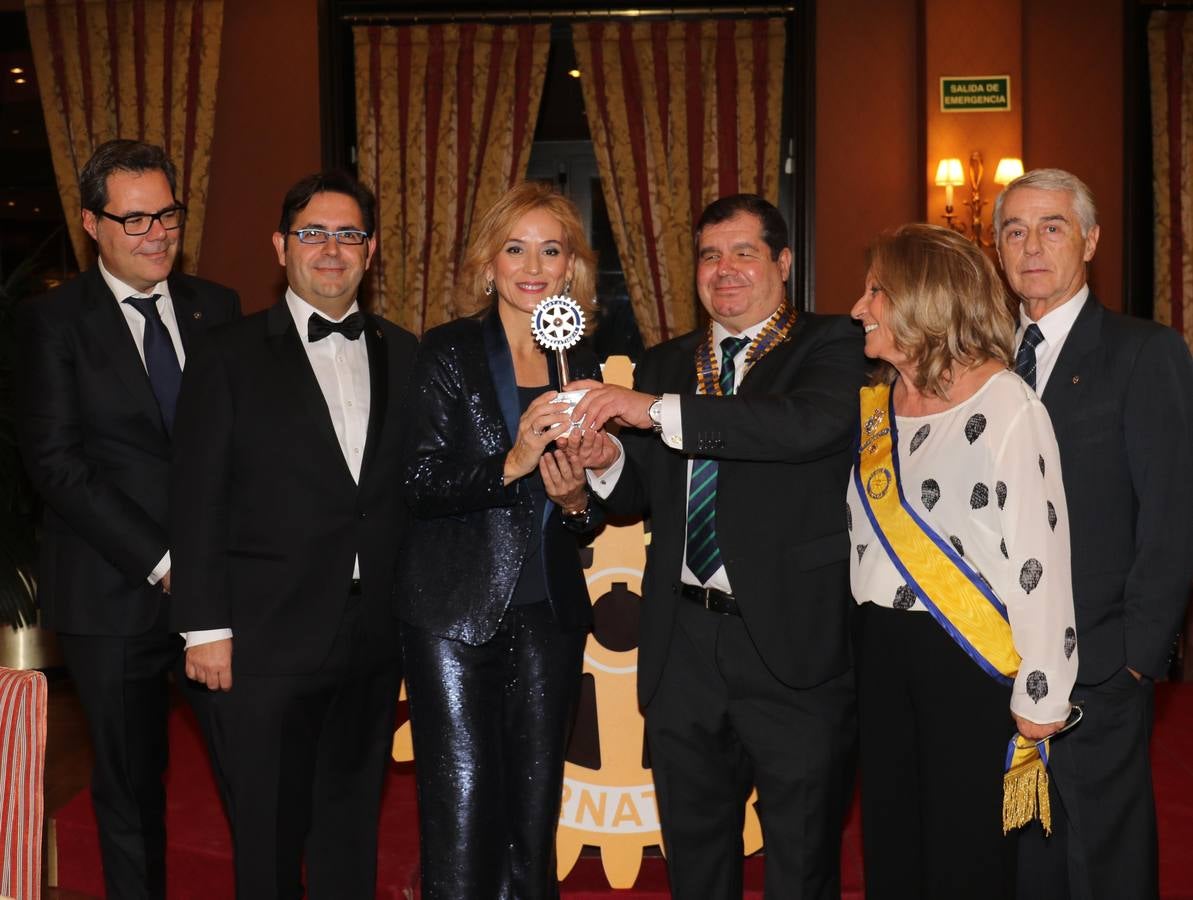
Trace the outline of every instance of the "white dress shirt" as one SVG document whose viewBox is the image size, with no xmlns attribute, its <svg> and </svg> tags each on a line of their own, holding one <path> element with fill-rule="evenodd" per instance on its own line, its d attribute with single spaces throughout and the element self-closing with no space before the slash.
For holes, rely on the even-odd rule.
<svg viewBox="0 0 1193 900">
<path fill-rule="evenodd" d="M 329 415 L 343 456 L 354 481 L 359 482 L 370 413 L 371 389 L 367 344 L 362 336 L 353 342 L 336 331 L 315 342 L 307 341 L 308 323 L 311 315 L 316 314 L 328 318 L 288 288 L 285 299 L 303 347 L 326 403 Z M 233 637 L 230 629 L 213 629 L 185 634 L 187 648 L 211 641 Z M 360 310 L 355 300 L 349 309 L 339 321 Z M 354 560 L 353 578 L 360 578 L 359 557 Z"/>
<path fill-rule="evenodd" d="M 1041 396 L 1066 339 L 1089 296 L 1089 288 L 1087 283 L 1069 300 L 1049 311 L 1037 323 L 1044 338 L 1035 348 L 1036 360 L 1036 393 Z M 1028 315 L 1026 305 L 1021 305 L 1019 326 L 1016 332 L 1016 350 L 1022 342 L 1023 334 L 1032 321 Z"/>
<path fill-rule="evenodd" d="M 304 349 L 325 400 L 340 448 L 354 481 L 359 481 L 370 413 L 371 388 L 367 346 L 363 336 L 353 341 L 335 331 L 315 343 L 307 340 L 308 323 L 312 313 L 327 318 L 288 287 L 285 297 Z M 354 300 L 348 311 L 337 322 L 360 310 Z M 359 578 L 359 559 L 354 565 L 354 578 Z"/>
<path fill-rule="evenodd" d="M 185 366 L 185 354 L 167 281 L 161 281 L 148 292 L 142 292 L 121 281 L 107 270 L 101 257 L 98 263 L 101 276 L 115 298 L 132 336 L 143 366 L 146 366 L 143 346 L 146 323 L 144 316 L 131 304 L 124 302 L 128 297 L 144 298 L 157 294 L 156 307 L 170 337 L 181 369 Z M 147 577 L 150 585 L 156 585 L 171 568 L 169 549 Z"/>
<path fill-rule="evenodd" d="M 769 320 L 770 316 L 745 329 L 738 335 L 734 335 L 718 322 L 713 321 L 713 342 L 718 364 L 720 367 L 720 344 L 726 337 L 741 336 L 750 338 L 750 342 L 744 345 L 735 356 L 734 391 L 736 393 L 750 367 L 745 362 L 750 346 Z M 662 428 L 659 436 L 667 446 L 676 451 L 683 452 L 683 436 L 681 402 L 681 394 L 663 394 L 660 421 Z M 620 452 L 618 458 L 599 478 L 590 471 L 586 473 L 590 487 L 599 498 L 607 498 L 616 485 L 624 466 L 625 454 L 620 442 L 613 438 Z M 681 569 L 681 580 L 685 585 L 706 586 L 732 594 L 732 589 L 726 569 L 723 564 L 704 585 L 689 569 L 686 559 L 686 533 L 684 560 Z M 687 465 L 687 482 L 690 486 L 693 461 L 690 456 Z"/>
<path fill-rule="evenodd" d="M 129 328 L 143 365 L 145 365 L 144 338 L 146 323 L 144 316 L 132 305 L 123 301 L 130 297 L 147 297 L 157 293 L 156 307 L 170 337 L 181 369 L 185 367 L 185 354 L 167 281 L 158 282 L 149 292 L 138 291 L 114 276 L 106 269 L 101 258 L 99 262 L 99 269 L 102 277 L 115 298 Z M 230 629 L 211 629 L 180 633 L 189 647 L 231 637 Z M 165 554 L 149 575 L 148 580 L 151 585 L 155 585 L 171 570 L 171 556 L 168 548 Z"/>
</svg>

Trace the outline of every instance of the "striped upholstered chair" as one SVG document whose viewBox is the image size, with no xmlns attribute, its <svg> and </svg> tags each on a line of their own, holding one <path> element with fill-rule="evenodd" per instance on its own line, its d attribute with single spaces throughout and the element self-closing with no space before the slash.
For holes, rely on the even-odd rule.
<svg viewBox="0 0 1193 900">
<path fill-rule="evenodd" d="M 16 900 L 35 900 L 40 897 L 44 802 L 43 780 L 46 736 L 47 688 L 45 676 L 39 671 L 0 668 L 0 855 L 0 897 L 10 897 Z"/>
</svg>

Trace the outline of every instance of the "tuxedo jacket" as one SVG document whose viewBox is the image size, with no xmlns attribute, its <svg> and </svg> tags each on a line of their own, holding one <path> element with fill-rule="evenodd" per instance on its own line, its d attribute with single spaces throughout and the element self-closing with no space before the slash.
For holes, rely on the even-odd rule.
<svg viewBox="0 0 1193 900">
<path fill-rule="evenodd" d="M 680 393 L 684 452 L 672 451 L 656 434 L 625 432 L 626 467 L 606 503 L 611 512 L 649 516 L 651 537 L 644 576 L 639 665 L 639 702 L 645 707 L 653 694 L 667 656 L 677 604 L 691 602 L 676 596 L 685 549 L 688 459 L 695 456 L 718 459 L 716 534 L 728 576 L 750 635 L 768 669 L 782 682 L 793 687 L 812 687 L 843 673 L 851 664 L 850 626 L 853 605 L 849 591 L 845 494 L 865 367 L 860 329 L 847 318 L 800 313 L 788 340 L 775 347 L 748 370 L 734 397 L 697 396 L 695 352 L 707 333 L 695 331 L 647 351 L 635 370 L 636 389 L 651 394 Z"/>
<path fill-rule="evenodd" d="M 1070 521 L 1074 596 L 1079 648 L 1079 684 L 1099 684 L 1127 665 L 1154 678 L 1165 674 L 1188 599 L 1193 571 L 1193 483 L 1189 471 L 1193 455 L 1193 361 L 1181 336 L 1168 326 L 1107 311 L 1091 293 L 1070 331 L 1042 394 L 1059 446 Z"/>
<path fill-rule="evenodd" d="M 58 289 L 24 304 L 18 316 L 21 357 L 18 392 L 18 425 L 23 454 L 32 482 L 44 500 L 39 573 L 39 598 L 43 622 L 61 632 L 92 635 L 129 636 L 144 633 L 155 623 L 164 601 L 161 590 L 146 580 L 170 546 L 167 536 L 168 474 L 172 448 L 143 361 L 116 299 L 96 266 Z M 202 349 L 210 329 L 239 316 L 239 297 L 227 288 L 183 274 L 172 274 L 167 281 L 187 361 Z"/>
<path fill-rule="evenodd" d="M 420 347 L 407 416 L 411 422 L 402 462 L 404 491 L 418 522 L 403 549 L 395 598 L 399 618 L 438 636 L 477 645 L 492 639 L 515 590 L 532 535 L 534 503 L 524 478 L 503 486 L 504 461 L 515 440 L 521 413 L 512 357 L 499 315 L 491 310 L 482 316 L 456 320 L 428 331 Z M 579 555 L 581 534 L 596 527 L 599 519 L 580 529 L 564 522 L 560 511 L 548 497 L 543 520 L 541 554 L 548 595 L 557 621 L 567 630 L 590 627 L 591 607 Z M 600 379 L 600 364 L 584 343 L 568 351 L 571 379 Z M 548 367 L 551 388 L 559 389 L 558 375 L 552 360 Z"/>
<path fill-rule="evenodd" d="M 186 367 L 177 411 L 171 491 L 173 558 L 172 624 L 179 631 L 230 627 L 233 632 L 233 671 L 256 674 L 296 674 L 317 670 L 328 654 L 347 602 L 355 558 L 359 555 L 362 595 L 361 621 L 368 639 L 360 660 L 378 662 L 397 651 L 390 600 L 396 552 L 406 530 L 407 515 L 398 493 L 397 456 L 403 423 L 397 412 L 410 372 L 416 341 L 410 333 L 369 314 L 361 339 L 367 342 L 370 380 L 370 413 L 359 483 L 354 481 L 339 445 L 328 408 L 285 300 L 224 330 Z"/>
</svg>

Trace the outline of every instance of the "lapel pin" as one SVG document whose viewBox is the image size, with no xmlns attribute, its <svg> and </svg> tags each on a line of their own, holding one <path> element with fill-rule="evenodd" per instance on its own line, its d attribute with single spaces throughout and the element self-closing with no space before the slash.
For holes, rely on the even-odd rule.
<svg viewBox="0 0 1193 900">
<path fill-rule="evenodd" d="M 375 334 L 378 339 L 380 339 L 383 337 L 382 332 L 380 329 L 375 329 Z"/>
<path fill-rule="evenodd" d="M 203 317 L 203 313 L 200 311 L 196 311 L 192 313 L 193 319 L 197 320 L 201 320 Z"/>
<path fill-rule="evenodd" d="M 1078 384 L 1080 380 L 1080 376 L 1075 374 L 1072 378 L 1072 383 L 1074 384 Z"/>
</svg>

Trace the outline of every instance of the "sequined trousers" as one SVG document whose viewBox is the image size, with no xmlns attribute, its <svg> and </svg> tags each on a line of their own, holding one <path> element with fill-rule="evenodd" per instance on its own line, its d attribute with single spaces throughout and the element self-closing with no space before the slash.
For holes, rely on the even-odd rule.
<svg viewBox="0 0 1193 900">
<path fill-rule="evenodd" d="M 559 897 L 553 846 L 560 802 L 564 756 L 579 687 L 585 632 L 560 630 L 547 602 L 508 608 L 493 638 L 479 646 L 446 639 L 404 624 L 402 636 L 415 757 L 421 850 L 421 896 L 426 900 L 529 900 Z"/>
</svg>

